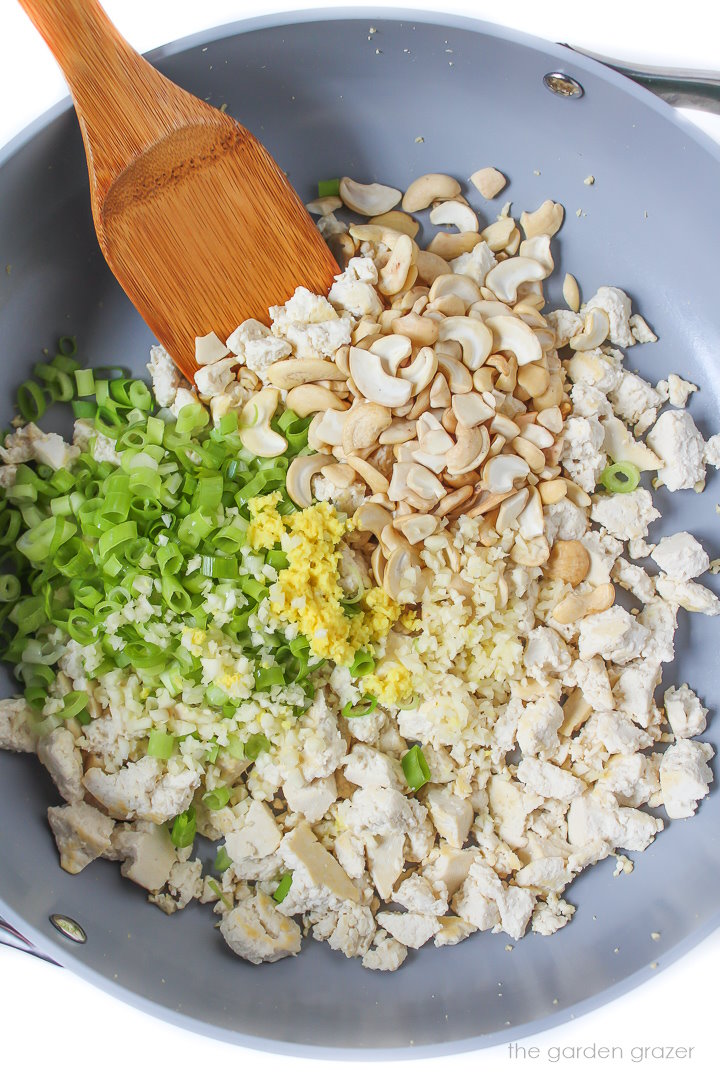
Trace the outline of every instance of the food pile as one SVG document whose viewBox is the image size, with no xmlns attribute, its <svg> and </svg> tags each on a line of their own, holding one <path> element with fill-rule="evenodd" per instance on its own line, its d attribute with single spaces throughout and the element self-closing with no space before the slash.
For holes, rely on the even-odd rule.
<svg viewBox="0 0 720 1080">
<path fill-rule="evenodd" d="M 310 209 L 343 268 L 326 298 L 300 288 L 263 323 L 247 319 L 224 342 L 212 332 L 197 339 L 195 388 L 185 384 L 161 346 L 151 352 L 152 392 L 125 372 L 84 369 L 67 339 L 17 397 L 22 419 L 1 449 L 2 539 L 9 570 L 0 577 L 5 646 L 25 693 L 0 705 L 0 747 L 38 753 L 65 802 L 48 813 L 64 869 L 76 874 L 97 857 L 112 859 L 168 914 L 195 900 L 212 903 L 229 948 L 255 964 L 296 954 L 308 934 L 374 970 L 395 971 L 412 949 L 458 943 L 478 931 L 552 934 L 566 924 L 575 910 L 562 893 L 583 868 L 616 854 L 618 873 L 633 870 L 627 854 L 647 848 L 668 819 L 690 817 L 710 788 L 712 747 L 701 740 L 708 712 L 688 685 L 671 686 L 656 700 L 663 664 L 672 661 L 679 611 L 720 614 L 720 599 L 695 579 L 720 566 L 688 532 L 662 537 L 652 490 L 703 490 L 708 466 L 720 468 L 720 434 L 705 441 L 685 405 L 697 388 L 674 373 L 654 386 L 626 368 L 624 350 L 658 339 L 621 289 L 604 285 L 582 304 L 576 278 L 564 275 L 565 308 L 545 313 L 544 283 L 555 269 L 551 243 L 565 212 L 551 200 L 515 221 L 509 202 L 484 229 L 453 177 L 429 173 L 401 191 L 346 179 L 324 183 Z M 47 399 L 72 401 L 76 419 L 72 444 L 36 426 Z M 496 169 L 480 169 L 470 180 L 488 203 L 506 182 Z M 445 227 L 421 250 L 416 215 L 429 209 L 430 224 Z M 194 847 L 198 835 L 218 845 L 211 870 Z"/>
</svg>

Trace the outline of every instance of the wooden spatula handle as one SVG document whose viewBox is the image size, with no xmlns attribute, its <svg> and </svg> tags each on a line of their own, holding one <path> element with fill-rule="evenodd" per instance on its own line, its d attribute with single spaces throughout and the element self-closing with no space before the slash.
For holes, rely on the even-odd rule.
<svg viewBox="0 0 720 1080">
<path fill-rule="evenodd" d="M 181 127 L 190 116 L 197 122 L 198 106 L 204 105 L 167 80 L 141 57 L 122 37 L 96 0 L 18 0 L 52 51 L 69 85 L 76 107 L 89 161 L 91 178 L 96 185 L 96 195 L 101 199 L 112 182 L 134 157 L 174 128 Z"/>
</svg>

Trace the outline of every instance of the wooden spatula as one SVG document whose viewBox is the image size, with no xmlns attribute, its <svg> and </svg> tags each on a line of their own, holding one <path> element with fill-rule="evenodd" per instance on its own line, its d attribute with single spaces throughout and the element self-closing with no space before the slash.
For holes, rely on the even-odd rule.
<svg viewBox="0 0 720 1080">
<path fill-rule="evenodd" d="M 70 86 L 87 153 L 94 221 L 100 246 L 113 273 L 154 333 L 189 379 L 195 370 L 194 339 L 214 329 L 223 340 L 246 317 L 267 321 L 267 307 L 284 302 L 300 284 L 315 292 L 326 292 L 339 268 L 284 174 L 259 141 L 236 121 L 168 81 L 126 43 L 95 0 L 19 0 L 57 59 Z"/>
</svg>

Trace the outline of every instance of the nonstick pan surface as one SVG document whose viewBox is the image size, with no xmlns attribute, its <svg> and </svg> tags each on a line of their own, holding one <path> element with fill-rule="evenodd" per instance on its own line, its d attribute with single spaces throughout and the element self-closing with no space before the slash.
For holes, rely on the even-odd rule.
<svg viewBox="0 0 720 1080">
<path fill-rule="evenodd" d="M 602 65 L 565 49 L 470 20 L 441 16 L 354 12 L 272 16 L 217 30 L 156 51 L 150 58 L 169 77 L 217 106 L 224 104 L 268 146 L 304 199 L 312 197 L 317 179 L 345 174 L 404 187 L 421 172 L 448 171 L 462 180 L 484 165 L 496 165 L 511 179 L 507 192 L 517 213 L 552 197 L 566 207 L 548 308 L 560 305 L 565 270 L 575 272 L 587 297 L 604 283 L 624 287 L 661 338 L 658 344 L 633 348 L 630 365 L 655 382 L 672 370 L 702 387 L 690 407 L 706 437 L 720 429 L 720 315 L 718 301 L 720 151 L 662 102 Z M 634 873 L 615 878 L 611 859 L 584 873 L 567 891 L 578 912 L 568 927 L 549 939 L 530 934 L 506 952 L 507 937 L 482 933 L 451 949 L 423 948 L 395 974 L 380 976 L 310 940 L 295 960 L 253 968 L 225 948 L 208 909 L 194 906 L 168 919 L 110 863 L 97 861 L 76 877 L 61 872 L 45 811 L 60 800 L 41 766 L 29 756 L 0 754 L 0 912 L 50 956 L 97 984 L 159 1017 L 214 1037 L 284 1053 L 357 1057 L 414 1056 L 474 1048 L 531 1034 L 627 991 L 701 939 L 720 922 L 720 799 L 714 790 L 693 820 L 675 822 L 636 860 Z M 75 117 L 65 103 L 19 138 L 0 157 L 0 263 L 12 268 L 0 279 L 0 333 L 5 379 L 2 424 L 10 419 L 13 388 L 61 333 L 78 334 L 81 352 L 96 364 L 120 360 L 142 374 L 152 336 L 104 265 L 92 230 L 84 156 Z M 676 664 L 665 668 L 666 684 L 688 681 L 712 711 L 707 738 L 716 745 L 720 621 L 681 615 Z M 653 536 L 683 528 L 695 533 L 717 556 L 720 479 L 711 469 L 705 494 L 654 495 L 663 517 Z M 558 70 L 575 77 L 585 90 L 579 99 L 556 97 L 542 84 L 545 74 Z M 75 945 L 56 935 L 47 919 L 55 912 L 73 916 L 87 932 L 87 944 Z M 8 673 L 2 671 L 2 697 L 17 692 Z M 482 215 L 498 211 L 477 201 Z"/>
</svg>

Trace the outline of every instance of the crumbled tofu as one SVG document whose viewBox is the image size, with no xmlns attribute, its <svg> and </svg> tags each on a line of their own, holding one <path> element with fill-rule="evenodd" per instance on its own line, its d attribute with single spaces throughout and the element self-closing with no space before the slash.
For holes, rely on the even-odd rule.
<svg viewBox="0 0 720 1080">
<path fill-rule="evenodd" d="M 253 799 L 239 827 L 226 833 L 225 846 L 231 860 L 236 863 L 246 859 L 256 859 L 270 855 L 276 851 L 282 838 L 282 833 L 271 810 L 266 803 L 258 799 Z"/>
<path fill-rule="evenodd" d="M 9 751 L 31 753 L 35 752 L 38 737 L 31 731 L 29 725 L 32 715 L 30 708 L 23 697 L 0 700 L 0 749 Z"/>
<path fill-rule="evenodd" d="M 658 472 L 658 479 L 670 492 L 692 488 L 705 481 L 704 441 L 689 412 L 677 410 L 667 410 L 661 415 L 647 436 L 647 443 L 663 462 L 663 466 Z"/>
<path fill-rule="evenodd" d="M 649 603 L 656 594 L 654 580 L 643 568 L 622 558 L 618 558 L 612 569 L 612 580 L 631 593 L 643 603 Z"/>
<path fill-rule="evenodd" d="M 584 324 L 584 318 L 579 314 L 569 310 L 559 309 L 547 313 L 546 317 L 548 324 L 555 333 L 555 343 L 557 348 L 565 347 L 571 339 L 582 332 Z"/>
<path fill-rule="evenodd" d="M 561 460 L 572 480 L 585 491 L 592 492 L 597 485 L 600 475 L 607 464 L 607 456 L 602 450 L 605 437 L 605 431 L 600 421 L 591 418 L 571 417 L 566 421 L 564 432 L 564 445 Z"/>
<path fill-rule="evenodd" d="M 430 816 L 437 832 L 453 847 L 462 848 L 467 838 L 474 816 L 472 806 L 469 800 L 450 793 L 445 787 L 430 785 L 426 790 L 426 800 Z"/>
<path fill-rule="evenodd" d="M 385 754 L 371 746 L 355 743 L 349 755 L 345 757 L 343 765 L 344 775 L 349 782 L 360 787 L 372 786 L 402 789 L 406 785 L 400 762 Z"/>
<path fill-rule="evenodd" d="M 446 912 L 448 904 L 446 890 L 442 890 L 438 896 L 433 890 L 427 880 L 417 874 L 413 874 L 405 879 L 392 895 L 392 900 L 410 912 L 440 916 Z"/>
<path fill-rule="evenodd" d="M 708 710 L 703 707 L 698 696 L 684 683 L 679 689 L 672 686 L 665 691 L 664 698 L 665 713 L 674 735 L 679 739 L 688 739 L 700 734 L 705 730 Z"/>
<path fill-rule="evenodd" d="M 385 931 L 380 929 L 375 935 L 372 948 L 363 956 L 362 966 L 368 970 L 388 972 L 396 971 L 407 957 L 407 948 Z"/>
<path fill-rule="evenodd" d="M 74 738 L 70 731 L 61 726 L 38 740 L 37 753 L 39 759 L 49 772 L 62 798 L 68 803 L 83 802 L 85 791 L 82 783 L 83 773 L 83 763 L 81 751 L 76 748 Z"/>
<path fill-rule="evenodd" d="M 349 314 L 357 318 L 374 318 L 381 314 L 383 306 L 373 285 L 377 280 L 377 271 L 371 259 L 365 258 L 354 258 L 349 261 L 347 268 L 340 275 L 336 276 L 334 283 L 328 295 L 328 299 L 333 306 L 341 309 L 344 314 Z"/>
<path fill-rule="evenodd" d="M 662 404 L 662 396 L 652 385 L 633 372 L 624 371 L 616 386 L 609 394 L 615 413 L 634 426 L 637 434 L 643 434 L 655 421 L 658 409 Z"/>
<path fill-rule="evenodd" d="M 184 382 L 170 355 L 162 345 L 156 345 L 150 349 L 150 361 L 147 366 L 152 382 L 154 396 L 161 407 L 169 407 L 173 404 L 178 389 Z"/>
<path fill-rule="evenodd" d="M 704 452 L 704 460 L 706 464 L 720 470 L 720 434 L 716 434 L 706 441 Z"/>
<path fill-rule="evenodd" d="M 64 468 L 80 455 L 79 447 L 68 444 L 58 433 L 46 433 L 31 422 L 5 437 L 4 445 L 0 444 L 0 459 L 8 465 L 18 464 L 33 460 L 54 470 Z"/>
<path fill-rule="evenodd" d="M 530 757 L 523 757 L 517 768 L 517 779 L 521 781 L 529 792 L 550 799 L 556 799 L 562 802 L 568 802 L 583 792 L 586 786 L 585 782 L 568 771 L 549 762 Z"/>
<path fill-rule="evenodd" d="M 694 816 L 698 802 L 706 796 L 713 779 L 712 771 L 707 763 L 714 755 L 714 750 L 708 743 L 696 742 L 686 739 L 678 739 L 676 743 L 664 752 L 660 768 L 660 782 L 665 809 L 671 819 Z"/>
<path fill-rule="evenodd" d="M 543 696 L 536 701 L 528 703 L 521 714 L 518 725 L 517 742 L 524 754 L 545 757 L 553 753 L 559 745 L 558 730 L 564 719 L 562 709 L 556 700 L 548 696 Z"/>
<path fill-rule="evenodd" d="M 301 871 L 304 879 L 313 886 L 327 890 L 337 899 L 357 902 L 359 898 L 359 890 L 328 851 L 322 846 L 306 823 L 301 823 L 285 835 L 280 846 L 280 851 L 287 866 L 294 871 Z M 294 899 L 293 893 L 296 888 L 300 874 L 294 873 L 293 884 L 283 904 L 286 911 Z"/>
<path fill-rule="evenodd" d="M 245 349 L 247 344 L 267 339 L 272 336 L 269 328 L 258 320 L 250 318 L 244 321 L 231 333 L 226 342 L 227 350 L 237 356 L 239 360 L 244 362 L 245 356 Z"/>
<path fill-rule="evenodd" d="M 334 775 L 318 778 L 309 782 L 305 780 L 300 769 L 292 771 L 287 777 L 283 785 L 283 794 L 291 811 L 302 814 L 309 823 L 314 823 L 322 819 L 337 797 L 337 789 Z"/>
<path fill-rule="evenodd" d="M 680 409 L 684 409 L 691 394 L 697 391 L 698 387 L 694 384 L 681 378 L 675 374 L 670 374 L 667 380 L 660 381 L 657 385 L 657 392 L 674 407 Z"/>
<path fill-rule="evenodd" d="M 660 513 L 653 505 L 650 493 L 646 489 L 638 488 L 632 492 L 596 496 L 590 512 L 591 518 L 608 531 L 612 536 L 624 541 L 646 537 L 651 522 L 660 517 Z"/>
<path fill-rule="evenodd" d="M 254 964 L 277 961 L 286 957 L 296 955 L 301 949 L 301 931 L 299 925 L 290 918 L 280 912 L 271 897 L 258 889 L 254 895 L 242 901 L 223 915 L 220 924 L 220 931 L 227 944 L 236 954 Z"/>
<path fill-rule="evenodd" d="M 691 534 L 683 531 L 661 539 L 654 548 L 651 558 L 668 577 L 676 581 L 686 582 L 708 571 L 710 561 L 702 546 Z"/>
<path fill-rule="evenodd" d="M 116 858 L 122 861 L 121 871 L 123 875 L 149 891 L 157 891 L 167 883 L 172 867 L 179 857 L 165 825 L 158 825 L 143 821 L 128 825 L 119 826 L 113 838 L 113 851 Z"/>
<path fill-rule="evenodd" d="M 636 343 L 653 343 L 658 340 L 657 336 L 649 326 L 644 318 L 638 314 L 634 314 L 630 317 L 629 324 Z"/>
<path fill-rule="evenodd" d="M 693 581 L 680 582 L 660 574 L 656 580 L 657 591 L 663 598 L 691 612 L 698 612 L 708 615 L 720 615 L 720 599 L 709 589 Z"/>
<path fill-rule="evenodd" d="M 469 937 L 476 929 L 473 925 L 458 916 L 441 916 L 439 920 L 441 924 L 441 928 L 437 932 L 434 937 L 434 946 L 439 947 L 458 944 Z"/>
<path fill-rule="evenodd" d="M 378 924 L 391 934 L 394 938 L 407 948 L 418 949 L 434 935 L 442 926 L 436 916 L 416 913 L 409 913 L 389 912 L 385 911 L 378 914 L 377 919 Z"/>
<path fill-rule="evenodd" d="M 613 344 L 622 347 L 630 347 L 636 342 L 630 325 L 631 309 L 631 300 L 624 291 L 616 287 L 601 286 L 597 291 L 583 306 L 582 313 L 597 308 L 606 313 L 610 322 L 609 338 Z"/>
<path fill-rule="evenodd" d="M 468 252 L 462 254 L 449 262 L 453 273 L 470 277 L 479 287 L 483 286 L 488 272 L 497 265 L 497 261 L 491 249 L 485 241 L 481 241 Z"/>
<path fill-rule="evenodd" d="M 97 767 L 93 767 L 86 771 L 84 779 L 85 789 L 118 820 L 131 820 L 137 817 L 161 824 L 187 809 L 200 782 L 200 774 L 197 768 L 182 768 L 177 772 L 163 773 L 163 764 L 155 758 L 146 757 L 126 765 L 117 773 L 107 774 Z"/>
<path fill-rule="evenodd" d="M 195 374 L 195 384 L 199 394 L 207 398 L 224 393 L 235 377 L 233 369 L 237 364 L 237 358 L 230 356 L 198 369 Z"/>
<path fill-rule="evenodd" d="M 74 874 L 81 872 L 91 861 L 107 853 L 110 848 L 114 822 L 108 817 L 95 808 L 85 803 L 78 803 L 72 805 L 48 808 L 48 820 L 56 841 L 60 855 L 60 864 L 65 871 Z"/>
<path fill-rule="evenodd" d="M 292 354 L 292 345 L 283 339 L 269 336 L 246 342 L 244 346 L 244 364 L 250 370 L 256 373 L 263 382 L 267 382 L 267 369 L 274 363 L 284 359 Z"/>
<path fill-rule="evenodd" d="M 630 613 L 616 605 L 606 611 L 586 617 L 579 622 L 579 652 L 581 660 L 586 660 L 596 656 L 601 656 L 607 661 L 619 664 L 624 664 L 640 655 L 650 636 L 649 631 L 636 620 Z"/>
</svg>

